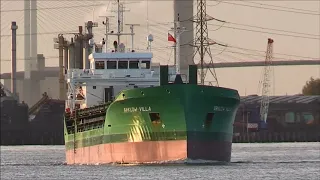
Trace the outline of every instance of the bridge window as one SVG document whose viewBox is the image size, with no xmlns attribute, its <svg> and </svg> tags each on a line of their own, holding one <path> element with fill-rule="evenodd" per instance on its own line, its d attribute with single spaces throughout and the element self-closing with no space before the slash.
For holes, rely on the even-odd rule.
<svg viewBox="0 0 320 180">
<path fill-rule="evenodd" d="M 105 62 L 103 61 L 95 61 L 95 69 L 105 69 Z"/>
<path fill-rule="evenodd" d="M 128 61 L 118 61 L 118 69 L 128 69 Z"/>
<path fill-rule="evenodd" d="M 129 69 L 139 69 L 139 61 L 129 61 Z"/>
<path fill-rule="evenodd" d="M 117 62 L 115 61 L 107 61 L 107 69 L 116 69 L 117 67 Z"/>
<path fill-rule="evenodd" d="M 141 69 L 150 69 L 150 61 L 142 61 L 140 67 L 141 65 Z"/>
</svg>

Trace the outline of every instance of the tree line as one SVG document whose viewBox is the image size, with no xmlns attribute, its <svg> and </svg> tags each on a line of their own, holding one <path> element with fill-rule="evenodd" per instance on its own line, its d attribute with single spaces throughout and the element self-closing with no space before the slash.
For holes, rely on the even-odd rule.
<svg viewBox="0 0 320 180">
<path fill-rule="evenodd" d="M 302 94 L 305 95 L 320 95 L 320 78 L 315 79 L 312 77 L 311 76 L 310 81 L 309 79 L 303 87 L 302 90 Z"/>
</svg>

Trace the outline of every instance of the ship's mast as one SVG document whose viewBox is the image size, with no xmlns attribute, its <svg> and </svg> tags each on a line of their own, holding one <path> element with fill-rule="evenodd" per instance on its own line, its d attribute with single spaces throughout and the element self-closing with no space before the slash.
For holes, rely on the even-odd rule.
<svg viewBox="0 0 320 180">
<path fill-rule="evenodd" d="M 175 63 L 176 69 L 176 74 L 179 75 L 180 75 L 180 70 L 181 70 L 180 66 L 181 62 L 180 57 L 180 35 L 184 32 L 186 31 L 185 27 L 180 27 L 180 24 L 179 13 L 178 16 L 176 23 L 175 21 L 175 28 L 172 28 L 172 30 L 173 30 L 176 37 L 175 36 L 176 43 L 175 43 L 176 45 L 175 50 L 176 48 L 175 53 L 176 53 L 175 55 L 176 59 Z"/>
<path fill-rule="evenodd" d="M 106 32 L 105 37 L 105 39 L 103 39 L 103 42 L 105 46 L 105 51 L 107 54 L 108 50 L 108 33 L 110 29 L 109 22 L 110 18 L 115 16 L 101 16 L 99 17 L 104 17 L 105 19 L 102 23 L 105 27 L 105 34 Z"/>
<path fill-rule="evenodd" d="M 110 35 L 116 35 L 117 37 L 117 43 L 118 45 L 117 50 L 119 53 L 120 37 L 122 35 L 131 35 L 132 37 L 132 47 L 134 47 L 133 42 L 133 35 L 134 37 L 133 26 L 139 25 L 137 24 L 127 24 L 130 25 L 131 33 L 122 33 L 123 31 L 123 13 L 129 10 L 125 10 L 124 7 L 124 6 L 121 2 L 120 4 L 120 0 L 117 0 L 117 29 L 117 33 L 106 33 L 106 44 L 108 43 L 107 40 L 108 40 L 107 36 Z M 107 29 L 108 25 L 106 24 L 105 24 Z"/>
<path fill-rule="evenodd" d="M 134 50 L 134 34 L 135 36 L 134 30 L 134 26 L 141 26 L 138 24 L 125 24 L 129 26 L 130 26 L 131 34 L 131 39 L 132 43 L 131 41 L 132 48 L 130 49 Z"/>
</svg>

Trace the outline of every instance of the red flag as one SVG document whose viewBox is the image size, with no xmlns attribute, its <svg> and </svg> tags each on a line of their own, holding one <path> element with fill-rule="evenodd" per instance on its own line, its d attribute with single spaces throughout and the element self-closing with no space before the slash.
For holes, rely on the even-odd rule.
<svg viewBox="0 0 320 180">
<path fill-rule="evenodd" d="M 176 39 L 169 33 L 168 34 L 168 41 L 171 41 L 176 43 Z"/>
</svg>

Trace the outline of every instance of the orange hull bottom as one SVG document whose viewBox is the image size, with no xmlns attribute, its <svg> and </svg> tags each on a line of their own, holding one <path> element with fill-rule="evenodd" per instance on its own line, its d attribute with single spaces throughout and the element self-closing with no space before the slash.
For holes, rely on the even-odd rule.
<svg viewBox="0 0 320 180">
<path fill-rule="evenodd" d="M 137 142 L 112 143 L 110 144 L 102 144 L 88 147 L 78 148 L 74 151 L 75 150 L 67 150 L 66 154 L 66 158 L 67 164 L 97 164 L 120 163 L 142 163 L 162 161 L 171 161 L 183 159 L 187 158 L 187 140 L 177 140 L 175 141 L 159 141 Z"/>
</svg>

